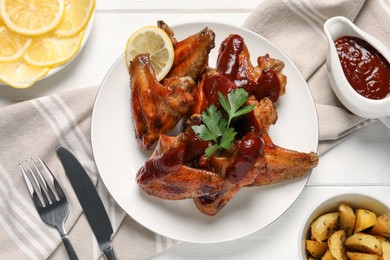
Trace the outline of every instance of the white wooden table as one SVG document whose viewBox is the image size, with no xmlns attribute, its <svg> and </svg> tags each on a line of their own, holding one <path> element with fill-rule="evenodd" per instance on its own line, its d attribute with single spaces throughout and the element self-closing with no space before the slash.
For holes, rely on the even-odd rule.
<svg viewBox="0 0 390 260">
<path fill-rule="evenodd" d="M 377 121 L 358 131 L 346 141 L 322 156 L 318 167 L 314 170 L 306 187 L 297 200 L 287 212 L 272 224 L 260 231 L 247 237 L 234 241 L 210 245 L 183 243 L 173 248 L 161 253 L 150 259 L 297 259 L 298 247 L 298 234 L 303 219 L 311 208 L 324 198 L 333 193 L 340 193 L 358 191 L 379 195 L 390 206 L 390 130 Z M 256 6 L 258 1 L 250 0 L 233 1 L 229 0 L 200 0 L 196 1 L 180 0 L 97 0 L 94 24 L 91 35 L 84 49 L 71 64 L 56 74 L 39 82 L 29 89 L 21 90 L 14 89 L 4 86 L 0 86 L 0 107 L 19 101 L 72 89 L 90 86 L 99 85 L 107 72 L 116 59 L 123 53 L 126 41 L 133 30 L 145 25 L 155 24 L 156 20 L 161 19 L 172 25 L 184 22 L 205 20 L 222 22 L 235 25 L 241 25 Z"/>
</svg>

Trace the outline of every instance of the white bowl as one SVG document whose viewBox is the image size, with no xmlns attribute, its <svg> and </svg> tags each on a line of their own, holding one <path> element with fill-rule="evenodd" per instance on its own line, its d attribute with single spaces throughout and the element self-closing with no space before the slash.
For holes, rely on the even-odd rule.
<svg viewBox="0 0 390 260">
<path fill-rule="evenodd" d="M 390 62 L 390 49 L 377 39 L 369 34 L 363 31 L 346 18 L 341 16 L 337 16 L 327 20 L 324 25 L 324 31 L 328 41 L 327 66 L 328 76 L 333 90 L 338 98 L 343 104 L 348 109 L 353 113 L 364 118 L 375 118 L 379 119 L 390 128 L 390 96 L 377 100 L 370 99 L 363 96 L 356 92 L 349 83 L 344 74 L 338 55 L 334 42 L 337 39 L 343 36 L 348 36 L 357 37 L 367 42 L 378 51 L 382 54 L 385 59 Z"/>
<path fill-rule="evenodd" d="M 370 195 L 354 193 L 349 193 L 345 194 L 340 194 L 331 196 L 324 200 L 317 206 L 312 209 L 307 216 L 304 221 L 299 233 L 299 250 L 298 248 L 299 255 L 299 259 L 304 260 L 308 259 L 308 255 L 305 248 L 305 240 L 310 238 L 310 227 L 313 221 L 320 216 L 326 213 L 337 212 L 338 207 L 341 203 L 345 203 L 349 205 L 354 209 L 360 208 L 369 210 L 377 214 L 378 216 L 385 213 L 390 217 L 390 211 L 389 207 L 377 198 Z"/>
</svg>

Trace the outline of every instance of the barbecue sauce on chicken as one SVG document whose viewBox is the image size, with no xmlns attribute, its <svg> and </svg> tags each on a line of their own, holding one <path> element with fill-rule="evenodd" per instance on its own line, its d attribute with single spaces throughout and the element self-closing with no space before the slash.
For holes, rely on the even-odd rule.
<svg viewBox="0 0 390 260">
<path fill-rule="evenodd" d="M 251 66 L 246 59 L 240 59 L 240 55 L 249 55 L 249 54 L 245 46 L 244 39 L 238 35 L 229 35 L 221 44 L 217 61 L 216 70 L 227 77 L 234 82 L 236 86 L 244 88 L 250 95 L 254 95 L 258 101 L 265 97 L 270 98 L 273 102 L 277 102 L 279 98 L 279 94 L 281 89 L 280 82 L 275 71 L 272 69 L 265 69 L 261 74 L 257 81 L 251 80 L 248 74 L 249 72 L 248 68 Z"/>
<path fill-rule="evenodd" d="M 278 101 L 280 90 L 280 83 L 276 73 L 273 69 L 264 69 L 256 81 L 252 80 L 248 73 L 248 68 L 253 66 L 250 64 L 245 64 L 248 59 L 240 59 L 240 55 L 250 55 L 242 52 L 246 51 L 244 40 L 240 35 L 231 35 L 222 42 L 217 60 L 216 69 L 219 73 L 212 75 L 207 75 L 204 79 L 203 88 L 202 90 L 207 106 L 203 105 L 204 108 L 212 104 L 220 108 L 218 97 L 218 91 L 226 95 L 233 89 L 240 87 L 244 88 L 250 95 L 254 95 L 258 101 L 266 97 L 270 98 L 274 102 Z M 237 133 L 236 140 L 233 149 L 234 153 L 228 166 L 222 176 L 232 183 L 239 183 L 254 165 L 260 156 L 264 156 L 264 144 L 261 138 L 262 132 L 261 128 L 257 125 L 254 113 L 250 112 L 236 120 L 233 125 Z M 204 197 L 203 203 L 210 203 L 213 199 Z M 192 146 L 197 147 L 194 135 L 189 139 L 192 139 Z"/>
<path fill-rule="evenodd" d="M 233 183 L 237 183 L 241 181 L 253 166 L 257 160 L 259 156 L 264 156 L 263 147 L 263 142 L 259 135 L 253 132 L 248 132 L 239 142 L 238 147 L 237 154 L 233 161 L 226 170 L 225 177 L 229 182 Z"/>
</svg>

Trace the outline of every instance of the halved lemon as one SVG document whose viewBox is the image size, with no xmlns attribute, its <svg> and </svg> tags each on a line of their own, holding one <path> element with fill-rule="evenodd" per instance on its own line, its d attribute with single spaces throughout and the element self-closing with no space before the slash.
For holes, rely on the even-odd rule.
<svg viewBox="0 0 390 260">
<path fill-rule="evenodd" d="M 29 37 L 17 34 L 11 31 L 4 26 L 0 26 L 0 62 L 12 61 L 21 58 L 31 44 L 31 38 Z"/>
<path fill-rule="evenodd" d="M 93 11 L 95 7 L 95 0 L 66 0 L 65 3 L 64 15 L 63 18 L 56 28 L 54 32 L 57 36 L 67 37 L 72 36 L 78 33 L 84 29 L 87 25 L 92 15 Z"/>
<path fill-rule="evenodd" d="M 52 67 L 60 65 L 65 63 L 72 59 L 80 49 L 84 33 L 84 31 L 75 36 L 67 38 L 57 37 L 53 35 L 51 36 L 45 36 L 38 38 L 34 39 L 31 45 L 26 52 L 23 58 L 27 63 L 34 66 L 47 67 Z"/>
<path fill-rule="evenodd" d="M 174 49 L 171 40 L 167 34 L 161 29 L 157 27 L 153 26 L 146 26 L 134 32 L 129 38 L 127 42 L 126 48 L 125 55 L 126 66 L 128 67 L 130 63 L 136 55 L 149 53 L 150 55 L 151 65 L 156 75 L 157 80 L 161 80 L 167 75 L 173 64 L 174 58 Z"/>
<path fill-rule="evenodd" d="M 64 11 L 64 0 L 0 0 L 0 13 L 3 20 L 7 27 L 13 31 L 25 35 L 39 35 L 53 30 L 61 21 Z"/>
<path fill-rule="evenodd" d="M 34 84 L 37 81 L 45 76 L 49 72 L 50 68 L 45 68 L 33 66 L 26 64 L 21 58 L 20 60 L 8 62 L 0 63 L 0 80 L 14 88 L 27 88 Z"/>
</svg>

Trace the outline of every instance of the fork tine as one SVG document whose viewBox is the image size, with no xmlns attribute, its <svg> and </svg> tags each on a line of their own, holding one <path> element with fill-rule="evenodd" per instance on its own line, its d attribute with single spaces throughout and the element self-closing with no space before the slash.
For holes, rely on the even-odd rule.
<svg viewBox="0 0 390 260">
<path fill-rule="evenodd" d="M 24 179 L 34 203 L 36 208 L 40 208 L 43 207 L 41 200 L 39 198 L 35 189 L 27 175 L 27 174 L 25 171 L 25 170 L 21 164 L 19 164 L 19 167 Z M 35 176 L 34 177 L 35 179 Z"/>
<path fill-rule="evenodd" d="M 32 159 L 19 164 L 20 171 L 21 171 L 25 182 L 34 202 L 36 208 L 40 217 L 44 223 L 57 229 L 61 236 L 62 240 L 70 259 L 78 259 L 76 254 L 65 230 L 64 224 L 69 212 L 68 202 L 62 189 L 54 176 L 43 160 L 38 156 L 36 160 Z M 52 201 L 49 203 L 49 199 Z M 54 188 L 55 194 L 53 191 Z"/>
<path fill-rule="evenodd" d="M 50 179 L 53 184 L 55 189 L 58 196 L 58 199 L 66 199 L 66 197 L 62 189 L 54 175 L 50 169 L 44 161 L 42 160 L 40 156 L 37 156 L 38 159 L 41 164 L 49 174 Z"/>
<path fill-rule="evenodd" d="M 50 204 L 50 202 L 47 195 L 47 191 L 44 187 L 45 185 L 43 182 L 42 177 L 31 168 L 30 164 L 27 160 L 25 161 L 29 171 L 33 178 L 38 189 L 38 192 L 36 189 L 35 191 L 40 194 L 43 200 L 43 202 L 42 204 L 44 207 Z"/>
<path fill-rule="evenodd" d="M 57 200 L 50 186 L 47 182 L 46 179 L 34 160 L 31 157 L 31 161 L 33 165 L 38 176 L 38 181 L 39 183 L 39 179 L 43 190 L 42 194 L 45 200 L 46 200 L 47 199 L 46 195 L 50 198 L 49 204 L 50 204 Z M 42 164 L 44 166 L 45 170 L 49 171 L 49 170 L 46 165 Z M 40 162 L 43 163 L 43 162 L 40 158 Z M 45 194 L 46 192 L 47 194 Z M 46 199 L 45 198 L 46 196 Z"/>
</svg>

